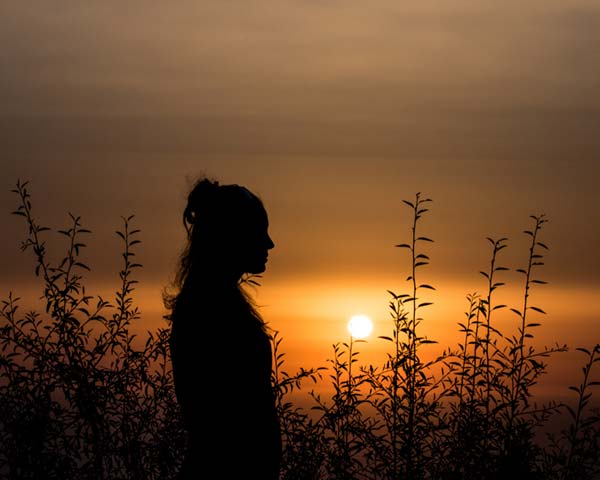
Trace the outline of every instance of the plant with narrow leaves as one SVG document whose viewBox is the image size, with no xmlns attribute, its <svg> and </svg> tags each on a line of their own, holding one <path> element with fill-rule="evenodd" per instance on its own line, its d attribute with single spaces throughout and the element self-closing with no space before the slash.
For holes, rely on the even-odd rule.
<svg viewBox="0 0 600 480">
<path fill-rule="evenodd" d="M 317 479 L 321 477 L 321 469 L 325 456 L 322 446 L 321 437 L 321 426 L 305 411 L 291 402 L 287 398 L 296 391 L 300 390 L 304 381 L 309 380 L 315 383 L 322 379 L 321 371 L 326 369 L 322 367 L 310 369 L 301 368 L 296 374 L 290 375 L 284 370 L 285 354 L 281 349 L 282 337 L 275 331 L 271 337 L 273 356 L 273 365 L 272 382 L 275 393 L 277 410 L 281 428 L 283 451 L 281 478 L 286 480 Z"/>
<path fill-rule="evenodd" d="M 355 350 L 355 344 L 365 342 L 351 338 L 349 342 L 337 343 L 333 345 L 333 358 L 327 360 L 330 365 L 330 381 L 333 391 L 330 402 L 322 399 L 320 395 L 310 392 L 315 402 L 314 411 L 321 413 L 317 423 L 320 426 L 325 455 L 323 468 L 325 477 L 343 480 L 365 479 L 365 463 L 369 444 L 367 440 L 371 432 L 375 427 L 371 418 L 365 416 L 363 409 L 366 405 L 368 400 L 364 391 L 365 377 L 359 372 L 353 371 L 353 365 L 358 362 L 359 351 Z"/>
<path fill-rule="evenodd" d="M 50 262 L 44 238 L 51 230 L 35 221 L 27 183 L 18 182 L 16 190 L 21 202 L 14 214 L 25 218 L 29 233 L 22 245 L 22 250 L 32 250 L 35 258 L 35 275 L 43 280 L 45 313 L 32 311 L 21 315 L 18 298 L 11 294 L 2 302 L 0 310 L 0 401 L 3 406 L 0 415 L 0 474 L 8 478 L 73 478 L 84 479 L 125 478 L 135 479 L 166 478 L 176 471 L 185 441 L 178 419 L 167 349 L 168 330 L 164 328 L 150 334 L 141 346 L 130 328 L 140 315 L 132 296 L 136 282 L 132 273 L 142 265 L 133 261 L 139 230 L 131 228 L 132 217 L 123 218 L 123 228 L 117 232 L 124 244 L 123 267 L 119 273 L 120 283 L 113 304 L 104 298 L 87 295 L 83 282 L 83 273 L 91 269 L 79 259 L 85 246 L 80 237 L 91 232 L 81 227 L 81 218 L 70 214 L 71 226 L 57 232 L 68 239 L 67 253 L 56 265 Z"/>
<path fill-rule="evenodd" d="M 424 205 L 432 199 L 423 199 L 417 192 L 414 202 L 403 200 L 411 208 L 413 216 L 410 243 L 397 244 L 397 248 L 407 249 L 410 253 L 410 273 L 406 279 L 409 283 L 410 293 L 397 294 L 389 290 L 392 298 L 389 304 L 393 325 L 391 336 L 380 336 L 383 340 L 393 345 L 393 351 L 387 355 L 387 361 L 382 369 L 369 368 L 364 370 L 371 388 L 370 402 L 380 418 L 381 433 L 377 438 L 376 446 L 371 454 L 370 461 L 381 478 L 396 478 L 400 476 L 411 478 L 425 477 L 426 465 L 438 460 L 439 451 L 436 436 L 445 421 L 440 403 L 449 392 L 446 383 L 450 370 L 445 362 L 446 354 L 431 361 L 423 361 L 421 357 L 422 347 L 436 342 L 421 334 L 419 327 L 424 320 L 420 315 L 421 310 L 433 304 L 420 298 L 422 290 L 435 290 L 434 286 L 416 281 L 419 269 L 429 264 L 430 257 L 417 248 L 423 242 L 433 243 L 431 238 L 417 234 L 419 220 L 429 210 Z M 436 378 L 432 373 L 439 366 L 442 374 Z"/>
<path fill-rule="evenodd" d="M 565 405 L 570 422 L 558 435 L 549 433 L 550 447 L 545 454 L 544 463 L 546 476 L 560 480 L 592 480 L 600 477 L 600 463 L 598 459 L 598 450 L 600 446 L 600 408 L 592 406 L 592 393 L 591 388 L 600 386 L 600 381 L 592 380 L 592 371 L 596 364 L 600 363 L 600 343 L 591 349 L 581 348 L 575 349 L 587 356 L 587 360 L 582 369 L 582 378 L 580 383 L 569 387 L 576 395 L 576 402 L 574 406 Z"/>
</svg>

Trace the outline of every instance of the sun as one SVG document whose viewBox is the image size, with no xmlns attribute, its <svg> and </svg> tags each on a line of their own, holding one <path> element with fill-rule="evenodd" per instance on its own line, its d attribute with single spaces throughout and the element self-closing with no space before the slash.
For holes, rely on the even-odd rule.
<svg viewBox="0 0 600 480">
<path fill-rule="evenodd" d="M 371 333 L 373 328 L 373 324 L 370 318 L 365 315 L 359 314 L 353 316 L 348 323 L 348 330 L 353 338 L 362 339 L 368 337 Z"/>
</svg>

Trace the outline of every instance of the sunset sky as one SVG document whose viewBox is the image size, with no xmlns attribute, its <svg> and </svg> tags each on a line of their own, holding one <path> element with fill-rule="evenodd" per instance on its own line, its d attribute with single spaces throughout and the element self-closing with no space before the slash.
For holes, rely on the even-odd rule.
<svg viewBox="0 0 600 480">
<path fill-rule="evenodd" d="M 31 255 L 19 253 L 19 243 L 26 233 L 20 218 L 10 216 L 18 198 L 10 192 L 18 178 L 30 180 L 35 213 L 44 224 L 65 228 L 69 211 L 80 216 L 93 233 L 83 258 L 93 269 L 88 288 L 108 293 L 117 287 L 120 245 L 114 232 L 122 215 L 136 214 L 136 225 L 142 229 L 138 298 L 143 314 L 142 330 L 161 325 L 161 289 L 170 282 L 183 241 L 181 214 L 189 184 L 203 172 L 223 183 L 241 183 L 261 196 L 269 213 L 275 247 L 256 298 L 268 323 L 283 334 L 291 364 L 322 365 L 333 342 L 347 340 L 346 322 L 353 313 L 365 313 L 375 320 L 374 334 L 364 348 L 367 359 L 383 353 L 376 336 L 389 334 L 386 290 L 407 291 L 408 255 L 393 245 L 409 240 L 411 216 L 403 201 L 420 192 L 433 199 L 420 231 L 436 241 L 425 249 L 432 263 L 421 271 L 422 280 L 438 288 L 426 297 L 435 303 L 426 314 L 424 332 L 449 347 L 455 340 L 456 325 L 467 308 L 465 294 L 485 291 L 485 280 L 477 271 L 488 269 L 490 246 L 485 236 L 509 238 L 500 262 L 511 269 L 526 266 L 528 238 L 521 232 L 532 225 L 529 215 L 544 213 L 551 219 L 541 233 L 550 250 L 539 276 L 550 283 L 532 292 L 532 302 L 548 311 L 539 341 L 591 347 L 600 339 L 600 3 L 580 0 L 500 1 L 299 0 L 263 1 L 10 1 L 0 3 L 0 155 L 2 228 L 0 270 L 0 293 L 4 298 L 10 289 L 30 300 L 42 291 L 33 280 Z M 502 277 L 508 286 L 498 292 L 498 302 L 519 308 L 523 277 L 511 270 Z M 508 331 L 516 325 L 515 314 L 498 314 L 499 325 Z"/>
</svg>

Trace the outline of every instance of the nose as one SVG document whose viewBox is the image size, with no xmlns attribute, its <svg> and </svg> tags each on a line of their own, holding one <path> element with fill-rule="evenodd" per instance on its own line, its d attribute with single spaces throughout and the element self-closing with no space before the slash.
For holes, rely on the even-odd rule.
<svg viewBox="0 0 600 480">
<path fill-rule="evenodd" d="M 273 249 L 275 245 L 272 239 L 268 234 L 267 237 L 267 248 L 268 250 Z"/>
</svg>

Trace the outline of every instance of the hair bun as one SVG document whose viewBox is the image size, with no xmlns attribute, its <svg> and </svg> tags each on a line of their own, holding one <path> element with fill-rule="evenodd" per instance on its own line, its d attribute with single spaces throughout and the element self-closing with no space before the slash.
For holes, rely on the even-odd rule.
<svg viewBox="0 0 600 480">
<path fill-rule="evenodd" d="M 211 180 L 207 178 L 204 178 L 196 182 L 196 183 L 188 195 L 187 205 L 184 212 L 184 224 L 193 225 L 196 221 L 200 212 L 205 212 L 210 211 L 210 206 L 214 201 L 220 187 L 219 182 Z"/>
</svg>

